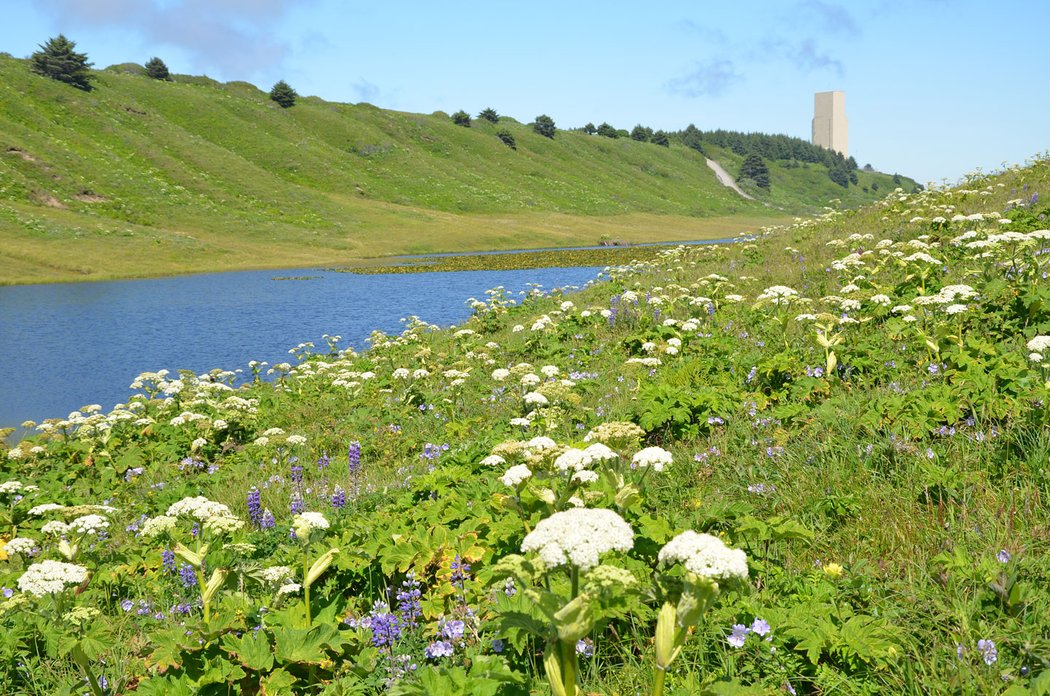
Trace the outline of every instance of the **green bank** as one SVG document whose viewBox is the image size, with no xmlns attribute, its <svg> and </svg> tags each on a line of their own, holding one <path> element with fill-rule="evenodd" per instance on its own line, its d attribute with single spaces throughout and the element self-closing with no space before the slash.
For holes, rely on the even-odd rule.
<svg viewBox="0 0 1050 696">
<path fill-rule="evenodd" d="M 727 237 L 828 207 L 849 207 L 879 198 L 899 184 L 911 191 L 912 180 L 857 168 L 846 187 L 833 183 L 824 164 L 768 157 L 769 189 L 743 183 L 751 201 L 719 183 L 705 161 L 709 156 L 735 176 L 749 153 L 744 147 L 672 134 L 668 146 L 559 129 L 551 139 L 505 116 L 496 123 L 477 118 L 464 128 L 443 113 L 420 115 L 301 97 L 293 108 L 280 108 L 267 94 L 244 82 L 219 83 L 206 77 L 175 76 L 171 82 L 149 79 L 133 64 L 95 72 L 94 89 L 86 92 L 30 72 L 27 61 L 0 56 L 0 284 L 99 279 L 241 269 L 332 265 L 397 254 L 589 245 L 606 240 L 634 243 Z M 496 135 L 502 130 L 514 136 L 514 150 Z"/>
</svg>

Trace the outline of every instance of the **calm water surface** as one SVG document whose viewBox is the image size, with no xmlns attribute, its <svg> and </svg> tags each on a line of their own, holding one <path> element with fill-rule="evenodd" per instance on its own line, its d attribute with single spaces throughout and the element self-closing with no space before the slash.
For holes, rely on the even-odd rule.
<svg viewBox="0 0 1050 696">
<path fill-rule="evenodd" d="M 287 350 L 305 340 L 325 349 L 322 334 L 342 335 L 341 347 L 366 348 L 365 338 L 375 329 L 399 334 L 402 318 L 414 315 L 443 326 L 464 321 L 471 313 L 465 302 L 471 295 L 483 300 L 485 290 L 501 285 L 515 293 L 536 282 L 546 288 L 582 285 L 596 276 L 600 268 L 546 268 L 525 270 L 363 275 L 304 269 L 235 272 L 141 280 L 0 287 L 0 352 L 6 363 L 0 374 L 0 427 L 14 427 L 27 420 L 62 417 L 86 404 L 100 403 L 107 411 L 130 396 L 129 383 L 143 371 L 187 369 L 199 373 L 216 368 L 246 370 L 248 361 L 294 362 Z M 274 281 L 274 277 L 312 277 L 308 280 Z"/>
</svg>

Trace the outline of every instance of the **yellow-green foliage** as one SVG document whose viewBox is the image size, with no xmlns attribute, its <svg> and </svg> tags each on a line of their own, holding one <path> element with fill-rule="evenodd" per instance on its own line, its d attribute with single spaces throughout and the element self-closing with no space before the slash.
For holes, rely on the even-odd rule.
<svg viewBox="0 0 1050 696">
<path fill-rule="evenodd" d="M 771 162 L 773 190 L 768 201 L 748 201 L 719 184 L 698 152 L 675 143 L 669 149 L 624 138 L 615 140 L 560 130 L 551 140 L 508 118 L 493 124 L 478 118 L 469 130 L 455 125 L 446 114 L 419 115 L 303 97 L 293 109 L 282 109 L 249 83 L 174 76 L 171 83 L 148 79 L 127 68 L 97 72 L 96 89 L 89 93 L 31 74 L 25 61 L 0 56 L 0 283 L 155 274 L 210 269 L 307 265 L 394 253 L 593 244 L 602 236 L 631 241 L 677 240 L 731 235 L 724 218 L 740 219 L 746 229 L 785 215 L 817 209 L 840 197 L 848 205 L 877 197 L 852 186 L 848 192 L 830 183 L 823 168 L 785 169 Z M 508 149 L 494 134 L 505 128 L 516 138 L 517 150 Z M 739 168 L 731 153 L 715 153 L 732 172 Z M 863 174 L 880 177 L 883 192 L 892 189 L 890 176 Z"/>
</svg>

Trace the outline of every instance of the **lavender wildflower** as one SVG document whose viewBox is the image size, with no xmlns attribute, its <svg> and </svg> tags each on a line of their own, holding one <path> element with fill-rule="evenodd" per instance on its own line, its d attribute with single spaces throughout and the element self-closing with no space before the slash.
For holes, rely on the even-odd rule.
<svg viewBox="0 0 1050 696">
<path fill-rule="evenodd" d="M 324 451 L 321 456 L 317 461 L 317 465 L 319 470 L 323 470 L 327 468 L 330 464 L 330 460 L 326 450 Z"/>
<path fill-rule="evenodd" d="M 1005 549 L 1001 549 L 996 555 L 996 557 L 999 562 L 1004 564 L 1009 562 L 1012 557 L 1010 553 Z"/>
<path fill-rule="evenodd" d="M 454 653 L 454 649 L 451 643 L 446 641 L 434 641 L 425 648 L 424 652 L 426 659 L 438 659 L 442 657 L 451 657 Z"/>
<path fill-rule="evenodd" d="M 125 612 L 129 612 L 134 606 L 134 602 L 129 599 L 125 599 L 120 602 L 121 609 Z"/>
<path fill-rule="evenodd" d="M 397 616 L 387 611 L 380 611 L 374 610 L 369 621 L 369 627 L 372 633 L 372 644 L 376 647 L 392 646 L 400 637 L 402 632 L 401 623 Z"/>
<path fill-rule="evenodd" d="M 594 650 L 593 640 L 589 638 L 585 638 L 577 641 L 575 649 L 577 654 L 585 658 L 589 658 L 593 656 Z"/>
<path fill-rule="evenodd" d="M 173 551 L 169 549 L 162 550 L 162 562 L 164 571 L 170 573 L 176 572 L 177 568 L 176 569 L 175 555 Z"/>
<path fill-rule="evenodd" d="M 450 565 L 451 574 L 450 579 L 451 584 L 463 593 L 465 582 L 470 579 L 470 565 L 463 562 L 458 553 Z"/>
<path fill-rule="evenodd" d="M 739 648 L 743 646 L 750 629 L 741 624 L 734 624 L 731 634 L 727 637 L 727 641 L 732 647 Z"/>
<path fill-rule="evenodd" d="M 771 631 L 769 624 L 765 620 L 756 617 L 753 622 L 750 631 L 760 636 L 765 636 Z"/>
<path fill-rule="evenodd" d="M 305 505 L 301 495 L 297 492 L 293 492 L 290 502 L 290 511 L 293 516 L 304 511 Z"/>
<path fill-rule="evenodd" d="M 441 630 L 441 635 L 448 639 L 453 641 L 461 639 L 463 637 L 465 629 L 465 623 L 460 620 L 451 620 L 445 622 Z"/>
<path fill-rule="evenodd" d="M 265 509 L 261 515 L 259 525 L 261 529 L 269 529 L 275 527 L 275 519 L 273 513 L 269 509 Z"/>
<path fill-rule="evenodd" d="M 331 503 L 333 507 L 340 510 L 344 508 L 346 504 L 346 497 L 345 492 L 342 488 L 337 486 L 331 499 Z"/>
<path fill-rule="evenodd" d="M 254 525 L 258 527 L 262 527 L 261 493 L 258 488 L 252 486 L 247 495 L 247 505 L 249 518 Z"/>
<path fill-rule="evenodd" d="M 980 639 L 977 644 L 977 647 L 985 664 L 990 666 L 996 662 L 998 653 L 994 641 L 985 639 Z"/>
<path fill-rule="evenodd" d="M 183 585 L 186 588 L 191 588 L 197 585 L 197 581 L 196 572 L 193 566 L 189 564 L 182 564 L 179 570 L 179 575 Z"/>
<path fill-rule="evenodd" d="M 492 639 L 491 646 L 493 652 L 497 653 L 502 653 L 505 647 L 505 643 L 503 639 Z"/>
<path fill-rule="evenodd" d="M 291 467 L 291 474 L 290 478 L 292 483 L 297 484 L 301 484 L 303 479 L 303 467 L 298 464 L 293 464 Z"/>
<path fill-rule="evenodd" d="M 396 598 L 398 602 L 398 610 L 401 614 L 404 621 L 409 627 L 416 627 L 418 618 L 422 615 L 420 603 L 421 592 L 420 588 L 420 584 L 415 578 L 414 573 L 408 573 L 402 584 L 402 589 L 397 593 Z"/>
<path fill-rule="evenodd" d="M 360 470 L 361 444 L 357 440 L 350 443 L 348 450 L 348 465 L 350 476 L 356 476 Z"/>
</svg>

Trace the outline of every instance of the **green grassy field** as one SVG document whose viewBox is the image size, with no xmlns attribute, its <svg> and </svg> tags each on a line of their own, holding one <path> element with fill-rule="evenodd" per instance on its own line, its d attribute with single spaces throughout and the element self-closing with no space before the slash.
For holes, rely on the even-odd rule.
<svg viewBox="0 0 1050 696">
<path fill-rule="evenodd" d="M 183 77 L 167 84 L 122 71 L 100 71 L 94 91 L 84 92 L 30 73 L 24 61 L 0 56 L 0 284 L 144 276 L 236 269 L 328 265 L 393 254 L 588 245 L 607 239 L 644 242 L 726 237 L 827 206 L 852 206 L 881 196 L 865 189 L 877 180 L 883 193 L 894 188 L 890 176 L 860 172 L 859 185 L 843 189 L 829 181 L 823 166 L 795 170 L 770 162 L 773 190 L 761 201 L 749 202 L 718 183 L 699 152 L 674 143 L 670 148 L 561 130 L 552 141 L 507 118 L 496 125 L 477 119 L 469 129 L 454 125 L 445 114 L 419 115 L 306 98 L 290 109 L 281 109 L 252 85 Z M 735 173 L 741 158 L 713 147 L 711 155 Z M 498 127 L 514 134 L 518 149 L 511 150 L 494 136 Z"/>
<path fill-rule="evenodd" d="M 241 386 L 234 371 L 141 375 L 128 402 L 106 413 L 98 405 L 46 422 L 0 458 L 0 687 L 4 694 L 109 694 L 487 696 L 858 694 L 1045 696 L 1050 690 L 1050 228 L 1050 162 L 1046 159 L 945 189 L 889 197 L 877 204 L 774 228 L 750 243 L 670 248 L 609 270 L 586 289 L 509 298 L 498 288 L 472 304 L 474 316 L 449 330 L 411 319 L 397 336 L 374 333 L 368 351 L 341 350 L 338 337 L 292 347 L 287 364 L 249 364 Z"/>
</svg>

